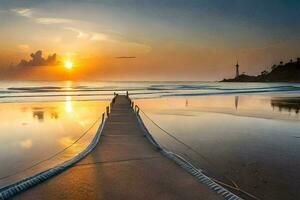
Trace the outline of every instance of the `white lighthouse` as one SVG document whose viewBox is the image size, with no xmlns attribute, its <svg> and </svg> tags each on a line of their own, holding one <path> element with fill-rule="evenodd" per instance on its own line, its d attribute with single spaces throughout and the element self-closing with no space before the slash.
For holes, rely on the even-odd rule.
<svg viewBox="0 0 300 200">
<path fill-rule="evenodd" d="M 239 65 L 237 60 L 236 69 L 236 77 L 240 76 L 239 75 Z"/>
</svg>

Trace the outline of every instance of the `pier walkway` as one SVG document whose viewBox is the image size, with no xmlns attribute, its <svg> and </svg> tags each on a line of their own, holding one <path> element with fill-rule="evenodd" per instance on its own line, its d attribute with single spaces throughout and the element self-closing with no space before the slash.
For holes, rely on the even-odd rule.
<svg viewBox="0 0 300 200">
<path fill-rule="evenodd" d="M 58 175 L 31 188 L 17 195 L 12 199 L 41 199 L 45 200 L 62 199 L 109 199 L 114 200 L 131 199 L 195 199 L 212 200 L 225 199 L 219 194 L 218 194 L 179 166 L 173 161 L 167 158 L 158 151 L 147 139 L 144 135 L 144 132 L 139 123 L 135 113 L 131 107 L 130 102 L 126 96 L 119 95 L 116 99 L 101 135 L 100 141 L 95 149 L 89 155 L 69 169 Z"/>
</svg>

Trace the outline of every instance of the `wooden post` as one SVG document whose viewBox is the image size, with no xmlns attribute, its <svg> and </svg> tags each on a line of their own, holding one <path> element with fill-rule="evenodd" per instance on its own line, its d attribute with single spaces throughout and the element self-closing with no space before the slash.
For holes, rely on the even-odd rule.
<svg viewBox="0 0 300 200">
<path fill-rule="evenodd" d="M 105 115 L 105 113 L 102 113 L 102 117 L 101 124 L 103 123 Z"/>
<path fill-rule="evenodd" d="M 135 112 L 137 112 L 138 108 L 137 104 L 136 106 L 135 104 Z"/>
<path fill-rule="evenodd" d="M 114 104 L 116 99 L 118 95 L 115 91 L 114 93 L 114 96 L 112 100 L 112 104 Z M 112 107 L 112 106 L 111 105 L 111 107 Z"/>
<path fill-rule="evenodd" d="M 109 106 L 107 106 L 106 109 L 107 117 L 109 117 Z"/>
</svg>

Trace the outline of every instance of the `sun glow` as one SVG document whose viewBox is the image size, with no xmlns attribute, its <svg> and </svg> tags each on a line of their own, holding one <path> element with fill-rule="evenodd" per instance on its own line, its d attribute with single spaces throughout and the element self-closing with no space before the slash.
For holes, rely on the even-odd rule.
<svg viewBox="0 0 300 200">
<path fill-rule="evenodd" d="M 65 61 L 65 67 L 68 69 L 72 69 L 73 67 L 73 63 L 72 62 L 68 60 L 69 61 Z"/>
</svg>

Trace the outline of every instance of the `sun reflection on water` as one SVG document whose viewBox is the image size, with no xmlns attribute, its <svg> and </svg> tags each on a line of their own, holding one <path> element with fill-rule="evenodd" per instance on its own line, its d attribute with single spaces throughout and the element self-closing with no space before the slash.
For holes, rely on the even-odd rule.
<svg viewBox="0 0 300 200">
<path fill-rule="evenodd" d="M 71 96 L 67 96 L 66 99 L 65 105 L 65 109 L 67 113 L 71 113 L 73 111 L 72 104 L 72 97 Z"/>
<path fill-rule="evenodd" d="M 95 121 L 104 110 L 109 103 L 108 101 L 73 101 L 72 97 L 67 95 L 64 102 L 44 102 L 22 103 L 10 103 L 7 110 L 8 104 L 4 103 L 0 104 L 0 145 L 2 153 L 0 157 L 0 177 L 18 171 L 31 164 L 62 150 L 78 139 Z M 98 127 L 97 125 L 89 131 L 89 133 L 64 153 L 56 157 L 52 160 L 42 165 L 38 166 L 31 171 L 25 172 L 21 176 L 27 177 L 42 170 L 51 167 L 55 164 L 60 163 L 72 157 L 82 151 L 89 143 L 93 137 Z M 18 180 L 18 176 L 0 182 L 0 187 Z"/>
</svg>

